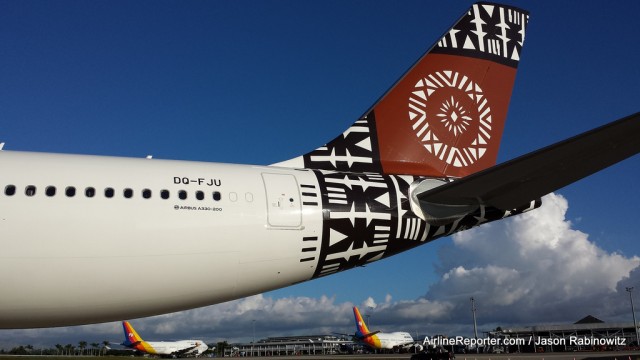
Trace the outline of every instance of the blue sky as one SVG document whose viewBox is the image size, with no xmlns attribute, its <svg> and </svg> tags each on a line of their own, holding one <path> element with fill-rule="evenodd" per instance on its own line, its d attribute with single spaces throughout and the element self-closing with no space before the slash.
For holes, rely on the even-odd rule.
<svg viewBox="0 0 640 360">
<path fill-rule="evenodd" d="M 19 150 L 144 157 L 255 164 L 269 164 L 294 157 L 320 146 L 347 128 L 471 5 L 470 1 L 239 1 L 0 1 L 0 142 L 6 142 L 5 150 Z M 545 2 L 507 1 L 530 11 L 531 17 L 498 160 L 504 161 L 640 110 L 640 52 L 638 48 L 640 3 L 629 1 Z M 463 265 L 451 262 L 459 254 L 470 254 L 463 238 L 445 239 L 366 267 L 277 291 L 238 304 L 268 307 L 283 299 L 327 309 L 316 314 L 336 314 L 336 324 L 325 324 L 326 329 L 342 326 L 350 330 L 350 305 L 375 302 L 390 331 L 403 325 L 392 320 L 393 310 L 406 303 L 441 304 L 450 313 L 463 303 L 445 306 L 449 295 L 443 293 L 445 275 Z M 581 243 L 597 247 L 599 256 L 590 269 L 598 274 L 611 272 L 602 264 L 633 263 L 640 253 L 635 226 L 640 202 L 637 182 L 640 175 L 640 157 L 635 157 L 559 191 L 561 196 L 554 220 L 585 236 Z M 116 323 L 94 328 L 55 329 L 36 334 L 45 340 L 96 332 L 98 339 L 121 337 Z M 187 325 L 163 332 L 157 329 L 171 318 L 139 320 L 149 333 L 174 337 L 190 335 Z M 511 256 L 498 246 L 477 269 L 491 269 L 491 260 Z M 531 321 L 536 317 L 486 318 L 486 324 Z M 0 346 L 15 343 L 15 332 L 0 331 Z M 292 324 L 287 328 L 263 335 L 319 329 Z M 621 285 L 626 269 L 619 269 L 607 297 Z M 211 338 L 224 337 L 225 329 L 201 333 Z M 428 333 L 429 318 L 411 326 Z M 466 321 L 450 316 L 450 330 Z M 492 227 L 495 237 L 505 236 L 506 228 Z M 559 253 L 571 251 L 561 245 L 548 244 Z M 447 320 L 435 315 L 438 325 L 446 328 Z M 172 319 L 198 317 L 192 312 Z M 613 319 L 624 309 L 607 313 Z M 583 296 L 595 301 L 593 292 Z"/>
</svg>

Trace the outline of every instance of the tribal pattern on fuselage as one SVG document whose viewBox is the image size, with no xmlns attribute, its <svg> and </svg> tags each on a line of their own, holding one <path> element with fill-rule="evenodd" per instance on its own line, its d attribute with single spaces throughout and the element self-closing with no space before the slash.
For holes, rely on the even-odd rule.
<svg viewBox="0 0 640 360">
<path fill-rule="evenodd" d="M 532 202 L 529 206 L 508 211 L 482 207 L 457 221 L 441 226 L 430 225 L 414 213 L 411 209 L 409 194 L 410 187 L 413 182 L 423 180 L 420 177 L 340 172 L 335 172 L 324 170 L 313 170 L 319 183 L 322 202 L 323 216 L 321 245 L 317 267 L 313 277 L 320 277 L 366 264 L 404 251 L 433 240 L 488 222 L 519 214 L 540 206 L 540 201 Z"/>
</svg>

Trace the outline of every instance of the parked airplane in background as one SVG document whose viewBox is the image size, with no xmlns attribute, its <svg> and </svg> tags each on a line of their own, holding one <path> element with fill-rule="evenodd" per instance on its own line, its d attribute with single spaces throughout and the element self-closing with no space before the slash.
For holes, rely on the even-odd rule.
<svg viewBox="0 0 640 360">
<path fill-rule="evenodd" d="M 526 11 L 505 5 L 478 3 L 473 5 L 391 89 L 345 132 L 323 146 L 300 157 L 270 166 L 264 166 L 5 151 L 0 151 L 0 328 L 24 328 L 71 325 L 149 316 L 223 302 L 321 277 L 376 261 L 469 228 L 532 210 L 540 205 L 540 197 L 640 152 L 640 113 L 494 167 L 529 17 Z M 123 281 L 137 284 L 121 292 Z"/>
<path fill-rule="evenodd" d="M 149 342 L 142 339 L 129 322 L 123 321 L 122 323 L 124 332 L 125 340 L 121 345 L 142 352 L 153 355 L 168 356 L 194 355 L 196 356 L 202 353 L 208 349 L 208 347 L 203 341 L 199 340 L 162 341 Z"/>
<path fill-rule="evenodd" d="M 414 340 L 408 332 L 401 332 L 385 333 L 378 331 L 370 332 L 357 307 L 353 306 L 353 311 L 355 319 L 356 328 L 356 332 L 353 337 L 354 341 L 361 344 L 371 347 L 373 349 L 397 349 L 414 345 Z"/>
</svg>

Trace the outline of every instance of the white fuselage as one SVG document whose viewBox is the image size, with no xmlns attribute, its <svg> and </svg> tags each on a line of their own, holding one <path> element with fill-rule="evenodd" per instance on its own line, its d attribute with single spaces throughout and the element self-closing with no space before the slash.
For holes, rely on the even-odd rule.
<svg viewBox="0 0 640 360">
<path fill-rule="evenodd" d="M 97 322 L 125 318 L 169 312 L 216 303 L 281 287 L 309 279 L 315 270 L 316 261 L 300 261 L 312 257 L 320 247 L 303 239 L 318 238 L 322 217 L 320 206 L 302 205 L 319 202 L 317 181 L 312 172 L 268 167 L 160 160 L 11 152 L 0 152 L 0 288 L 5 289 L 0 299 L 0 327 L 35 327 L 49 324 Z M 55 187 L 55 196 L 46 195 L 47 187 Z M 7 196 L 7 187 L 15 186 L 15 194 Z M 163 190 L 169 190 L 169 199 L 160 197 Z M 66 196 L 71 186 L 75 189 L 75 196 Z M 186 200 L 179 199 L 180 191 L 186 191 Z M 300 185 L 307 185 L 305 195 L 301 195 Z M 113 188 L 113 198 L 104 195 Z M 201 190 L 204 200 L 196 199 Z M 124 197 L 130 188 L 133 196 Z M 88 198 L 86 191 L 96 194 Z M 304 197 L 315 198 L 307 203 Z"/>
<path fill-rule="evenodd" d="M 202 340 L 181 340 L 179 341 L 155 341 L 145 342 L 145 346 L 151 347 L 151 351 L 149 353 L 157 355 L 189 354 L 194 354 L 198 355 L 201 354 L 209 348 Z"/>
<path fill-rule="evenodd" d="M 376 334 L 380 342 L 380 349 L 392 349 L 400 347 L 408 346 L 413 344 L 414 340 L 410 334 L 406 332 L 395 332 L 391 333 L 380 333 Z"/>
<path fill-rule="evenodd" d="M 0 328 L 23 328 L 83 324 L 149 316 L 218 303 L 290 285 L 367 264 L 464 229 L 519 213 L 481 208 L 452 223 L 428 224 L 415 212 L 410 188 L 422 178 L 409 175 L 392 175 L 164 160 L 0 151 L 0 290 Z"/>
</svg>

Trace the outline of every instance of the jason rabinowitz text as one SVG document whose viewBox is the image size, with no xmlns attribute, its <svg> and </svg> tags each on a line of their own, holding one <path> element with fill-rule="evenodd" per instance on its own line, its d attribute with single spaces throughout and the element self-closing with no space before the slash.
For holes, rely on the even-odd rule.
<svg viewBox="0 0 640 360">
<path fill-rule="evenodd" d="M 461 336 L 453 337 L 448 337 L 438 336 L 436 337 L 425 337 L 422 345 L 427 346 L 431 345 L 438 346 L 458 346 L 475 347 L 498 346 L 523 346 L 527 345 L 542 346 L 554 345 L 565 346 L 626 346 L 626 339 L 621 337 L 605 338 L 600 338 L 581 336 L 572 336 L 565 338 L 555 338 L 535 337 L 533 336 L 526 338 L 466 338 Z"/>
</svg>

